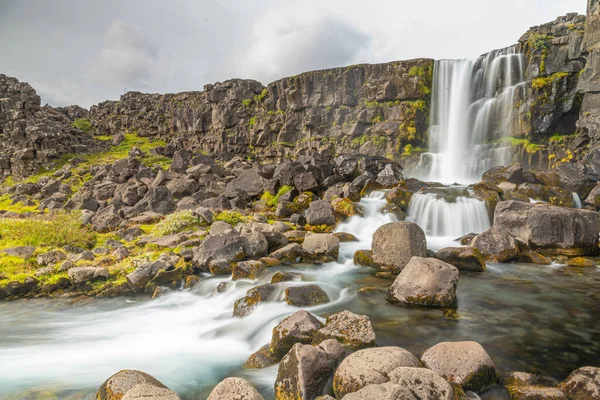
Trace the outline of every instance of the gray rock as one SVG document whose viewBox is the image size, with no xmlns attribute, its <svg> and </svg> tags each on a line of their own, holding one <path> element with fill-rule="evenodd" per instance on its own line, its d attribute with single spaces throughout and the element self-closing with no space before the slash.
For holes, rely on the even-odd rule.
<svg viewBox="0 0 600 400">
<path fill-rule="evenodd" d="M 130 390 L 139 385 L 149 385 L 157 388 L 168 389 L 165 385 L 150 375 L 140 371 L 132 370 L 122 370 L 107 379 L 99 388 L 96 394 L 96 400 L 109 400 L 122 399 Z M 164 400 L 172 400 L 168 398 Z M 143 388 L 142 389 L 147 390 L 147 388 Z"/>
<path fill-rule="evenodd" d="M 48 252 L 37 255 L 37 263 L 44 266 L 58 263 L 66 258 L 66 254 L 64 252 L 57 250 L 53 250 Z"/>
<path fill-rule="evenodd" d="M 235 301 L 233 315 L 239 317 L 247 315 L 253 311 L 258 304 L 263 302 L 274 301 L 274 296 L 277 292 L 277 286 L 273 284 L 264 284 L 251 289 L 246 292 L 246 296 Z"/>
<path fill-rule="evenodd" d="M 268 181 L 264 178 L 257 172 L 253 170 L 249 170 L 242 173 L 242 174 L 228 183 L 226 190 L 229 191 L 241 191 L 245 192 L 248 196 L 253 197 L 262 195 L 264 188 Z"/>
<path fill-rule="evenodd" d="M 454 266 L 460 270 L 469 271 L 476 271 L 480 272 L 485 271 L 486 268 L 485 259 L 478 249 L 470 247 L 448 247 L 440 250 L 435 253 L 435 258 Z"/>
<path fill-rule="evenodd" d="M 343 400 L 417 400 L 421 400 L 413 395 L 409 389 L 391 382 L 387 382 L 385 383 L 369 385 L 353 393 L 350 393 L 343 397 Z"/>
<path fill-rule="evenodd" d="M 21 257 L 22 258 L 26 260 L 32 257 L 34 253 L 36 248 L 33 246 L 19 246 L 15 247 L 8 248 L 1 250 L 1 251 L 11 256 Z"/>
<path fill-rule="evenodd" d="M 97 267 L 75 267 L 68 270 L 68 276 L 72 284 L 72 285 L 76 286 L 99 278 L 103 279 L 107 279 L 111 276 L 107 268 Z"/>
<path fill-rule="evenodd" d="M 464 390 L 470 390 L 478 393 L 496 384 L 498 379 L 495 365 L 491 358 L 485 350 L 479 343 L 473 342 L 442 342 L 426 350 L 422 355 L 421 360 L 426 367 L 434 371 L 444 378 L 451 382 L 461 385 Z"/>
<path fill-rule="evenodd" d="M 338 368 L 335 374 L 333 384 L 334 391 L 338 399 L 344 398 L 347 394 L 356 392 L 369 385 L 378 384 L 389 382 L 389 378 L 388 374 L 400 367 L 411 367 L 418 368 L 422 365 L 415 356 L 405 349 L 398 347 L 379 347 L 360 350 L 350 355 L 344 359 Z"/>
<path fill-rule="evenodd" d="M 451 265 L 437 259 L 429 258 L 413 257 L 394 282 L 390 287 L 387 294 L 387 298 L 390 302 L 397 303 L 417 304 L 421 305 L 447 307 L 454 303 L 459 274 L 458 269 Z"/>
<path fill-rule="evenodd" d="M 103 233 L 112 231 L 118 229 L 124 222 L 118 210 L 114 205 L 110 205 L 99 210 L 96 213 L 91 219 L 92 228 L 96 231 Z"/>
<path fill-rule="evenodd" d="M 295 343 L 310 344 L 314 335 L 323 325 L 314 315 L 304 310 L 300 310 L 285 319 L 276 326 L 273 330 L 270 348 L 273 354 L 278 358 L 282 358 L 291 348 Z"/>
<path fill-rule="evenodd" d="M 225 379 L 217 385 L 209 395 L 207 400 L 264 400 L 263 396 L 259 394 L 257 390 L 247 381 L 241 378 L 230 377 Z"/>
<path fill-rule="evenodd" d="M 260 261 L 251 260 L 249 261 L 240 262 L 232 269 L 232 280 L 248 279 L 253 280 L 258 279 L 261 274 L 265 271 L 265 265 Z"/>
<path fill-rule="evenodd" d="M 306 233 L 302 247 L 304 254 L 304 258 L 307 262 L 320 263 L 325 263 L 335 261 L 337 261 L 339 254 L 340 241 L 338 237 L 330 234 L 318 234 Z"/>
<path fill-rule="evenodd" d="M 329 297 L 325 291 L 316 285 L 305 285 L 301 286 L 292 286 L 285 289 L 285 300 L 287 304 L 299 307 L 308 307 L 320 304 L 324 304 L 330 301 Z"/>
<path fill-rule="evenodd" d="M 126 393 L 120 400 L 180 400 L 180 397 L 173 391 L 167 388 L 164 388 L 149 384 L 138 384 L 128 391 Z"/>
<path fill-rule="evenodd" d="M 306 220 L 309 225 L 327 225 L 331 226 L 336 224 L 336 220 L 335 215 L 333 208 L 329 202 L 321 200 L 318 200 L 311 202 L 309 207 L 306 213 Z"/>
<path fill-rule="evenodd" d="M 392 273 L 399 273 L 408 263 L 412 257 L 427 257 L 427 247 L 425 235 L 422 229 L 416 224 L 409 222 L 394 222 L 382 226 L 374 233 L 373 237 L 372 252 L 373 260 L 376 264 L 392 268 Z"/>
<path fill-rule="evenodd" d="M 303 251 L 301 246 L 297 243 L 290 243 L 282 248 L 275 251 L 270 254 L 270 256 L 284 263 L 295 263 L 297 259 L 298 259 L 303 255 Z"/>
<path fill-rule="evenodd" d="M 406 388 L 419 400 L 454 400 L 454 394 L 452 386 L 442 377 L 433 371 L 425 368 L 403 367 L 399 367 L 390 372 L 388 376 L 391 382 Z"/>
<path fill-rule="evenodd" d="M 355 314 L 349 311 L 345 310 L 332 315 L 327 318 L 325 327 L 318 330 L 313 337 L 313 344 L 317 344 L 328 339 L 333 339 L 337 340 L 345 346 L 355 350 L 375 346 L 375 342 L 376 336 L 368 316 Z"/>
<path fill-rule="evenodd" d="M 513 236 L 499 227 L 495 226 L 474 237 L 470 244 L 471 247 L 475 248 L 481 252 L 486 260 L 489 260 L 495 262 L 507 262 L 516 259 L 518 252 L 518 246 Z"/>
<path fill-rule="evenodd" d="M 244 234 L 242 235 L 245 240 L 243 247 L 244 251 L 249 258 L 259 258 L 267 255 L 269 248 L 269 242 L 266 237 L 262 234 L 258 232 L 251 232 L 253 233 Z"/>
<path fill-rule="evenodd" d="M 573 400 L 600 400 L 600 368 L 594 367 L 582 367 L 572 372 L 565 381 L 564 381 L 558 386 Z"/>
<path fill-rule="evenodd" d="M 226 234 L 220 235 L 210 235 L 203 241 L 199 247 L 194 250 L 193 267 L 204 270 L 208 270 L 209 263 L 213 260 L 229 262 L 241 261 L 246 255 L 243 248 L 246 243 L 245 239 L 236 232 L 233 231 Z"/>
<path fill-rule="evenodd" d="M 153 262 L 148 262 L 143 264 L 138 267 L 132 272 L 126 276 L 127 282 L 129 286 L 134 292 L 138 293 L 143 292 L 147 284 L 162 270 L 167 270 L 169 267 L 169 265 L 160 259 Z"/>
</svg>

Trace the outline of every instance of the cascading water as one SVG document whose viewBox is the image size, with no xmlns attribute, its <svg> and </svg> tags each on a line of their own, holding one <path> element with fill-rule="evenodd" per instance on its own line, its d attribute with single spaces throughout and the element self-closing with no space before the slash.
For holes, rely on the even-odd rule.
<svg viewBox="0 0 600 400">
<path fill-rule="evenodd" d="M 511 160 L 511 148 L 494 141 L 509 136 L 514 122 L 511 117 L 514 109 L 514 94 L 517 87 L 524 79 L 524 57 L 512 47 L 491 52 L 476 59 L 450 60 L 437 61 L 434 70 L 429 137 L 429 152 L 422 155 L 418 167 L 410 174 L 423 180 L 434 181 L 450 184 L 458 182 L 464 184 L 478 181 L 485 170 L 498 165 L 507 165 Z"/>
<path fill-rule="evenodd" d="M 421 193 L 414 194 L 409 205 L 407 220 L 417 223 L 427 234 L 430 248 L 435 249 L 450 244 L 457 238 L 469 233 L 479 233 L 489 228 L 490 223 L 485 204 L 481 201 L 473 197 L 469 189 L 462 187 L 450 187 L 448 188 L 431 188 Z"/>
</svg>

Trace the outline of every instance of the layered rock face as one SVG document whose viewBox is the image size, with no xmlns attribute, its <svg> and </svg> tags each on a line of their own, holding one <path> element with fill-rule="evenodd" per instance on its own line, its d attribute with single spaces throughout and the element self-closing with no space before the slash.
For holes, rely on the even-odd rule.
<svg viewBox="0 0 600 400">
<path fill-rule="evenodd" d="M 40 168 L 49 166 L 55 161 L 68 154 L 80 154 L 88 152 L 94 148 L 91 136 L 72 126 L 72 121 L 69 116 L 85 115 L 81 110 L 77 115 L 73 106 L 67 111 L 61 112 L 47 106 L 41 108 L 40 99 L 36 92 L 28 83 L 20 82 L 16 79 L 0 74 L 0 179 L 11 175 L 16 178 L 22 178 L 36 173 Z"/>
<path fill-rule="evenodd" d="M 205 91 L 160 95 L 129 92 L 117 102 L 105 102 L 91 108 L 90 116 L 95 134 L 106 135 L 136 130 L 140 136 L 163 138 L 169 140 L 176 136 L 181 137 L 188 148 L 226 157 L 237 154 L 264 160 L 279 160 L 283 158 L 328 151 L 332 154 L 354 154 L 399 156 L 406 145 L 421 146 L 426 145 L 433 60 L 420 59 L 373 65 L 362 65 L 311 72 L 273 82 L 266 87 L 255 81 L 237 79 L 205 86 Z"/>
</svg>

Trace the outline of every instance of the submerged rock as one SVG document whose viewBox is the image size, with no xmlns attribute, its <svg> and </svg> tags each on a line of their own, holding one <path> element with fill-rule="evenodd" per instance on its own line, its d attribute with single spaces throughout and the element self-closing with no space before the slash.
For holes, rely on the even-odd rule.
<svg viewBox="0 0 600 400">
<path fill-rule="evenodd" d="M 397 303 L 417 304 L 421 305 L 447 307 L 454 303 L 459 274 L 458 269 L 451 265 L 434 258 L 427 258 L 413 257 L 394 282 L 390 287 L 387 294 L 387 298 L 390 302 Z"/>
<path fill-rule="evenodd" d="M 374 233 L 373 238 L 372 251 L 373 261 L 379 265 L 391 267 L 396 274 L 400 272 L 408 263 L 413 256 L 422 257 L 427 257 L 427 251 L 426 238 L 422 229 L 416 224 L 409 222 L 394 222 L 382 226 Z"/>
<path fill-rule="evenodd" d="M 442 342 L 426 350 L 422 355 L 421 360 L 426 367 L 434 371 L 449 381 L 461 385 L 465 391 L 470 390 L 476 392 L 480 392 L 496 384 L 498 380 L 495 364 L 483 347 L 478 342 Z"/>
</svg>

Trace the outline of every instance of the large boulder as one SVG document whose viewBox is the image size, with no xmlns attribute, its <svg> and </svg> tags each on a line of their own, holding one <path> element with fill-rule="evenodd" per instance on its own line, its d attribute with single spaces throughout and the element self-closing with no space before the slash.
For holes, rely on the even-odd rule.
<svg viewBox="0 0 600 400">
<path fill-rule="evenodd" d="M 375 346 L 375 342 L 376 336 L 368 316 L 355 314 L 349 311 L 345 310 L 332 315 L 327 318 L 325 327 L 318 330 L 313 337 L 313 344 L 317 344 L 328 339 L 335 339 L 345 346 L 355 350 Z"/>
<path fill-rule="evenodd" d="M 219 261 L 230 262 L 241 261 L 246 255 L 243 247 L 248 245 L 247 240 L 234 231 L 219 235 L 210 235 L 194 250 L 193 267 L 203 270 L 208 270 L 210 262 L 214 260 Z"/>
<path fill-rule="evenodd" d="M 600 368 L 592 367 L 582 367 L 572 372 L 565 381 L 564 381 L 558 386 L 573 400 L 600 400 Z"/>
<path fill-rule="evenodd" d="M 486 260 L 497 262 L 507 262 L 516 259 L 519 251 L 517 243 L 512 235 L 496 226 L 493 227 L 474 237 L 470 244 L 470 246 L 479 250 Z"/>
<path fill-rule="evenodd" d="M 454 400 L 454 394 L 452 386 L 442 377 L 433 371 L 425 368 L 403 367 L 399 367 L 390 372 L 388 376 L 391 382 L 406 388 L 419 400 Z"/>
<path fill-rule="evenodd" d="M 337 398 L 340 399 L 350 393 L 356 392 L 369 385 L 384 383 L 390 380 L 388 374 L 397 368 L 402 367 L 413 367 L 418 368 L 422 365 L 415 356 L 405 349 L 398 347 L 378 347 L 360 350 L 350 355 L 342 361 L 334 376 L 333 387 Z"/>
<path fill-rule="evenodd" d="M 498 204 L 496 208 L 494 227 L 509 233 L 513 236 L 520 238 L 531 248 L 538 249 L 553 253 L 571 255 L 596 254 L 598 250 L 598 239 L 600 232 L 600 218 L 597 212 L 579 209 L 566 208 L 547 205 L 540 205 L 514 201 L 505 201 Z"/>
<path fill-rule="evenodd" d="M 337 261 L 339 255 L 340 239 L 334 235 L 328 234 L 315 234 L 307 233 L 304 240 L 302 247 L 304 251 L 304 260 L 316 263 L 323 263 Z"/>
<path fill-rule="evenodd" d="M 264 284 L 250 289 L 246 292 L 246 296 L 235 301 L 234 306 L 233 315 L 239 317 L 245 316 L 251 313 L 259 303 L 266 302 L 273 300 L 273 296 L 276 294 L 278 289 L 276 285 L 272 284 Z"/>
<path fill-rule="evenodd" d="M 231 192 L 239 192 L 241 191 L 251 197 L 259 196 L 263 193 L 267 180 L 264 178 L 257 172 L 253 170 L 249 170 L 242 172 L 239 176 L 232 180 L 227 184 L 226 191 Z"/>
<path fill-rule="evenodd" d="M 300 310 L 285 319 L 273 329 L 270 348 L 274 355 L 281 359 L 291 348 L 295 343 L 311 344 L 314 334 L 324 326 L 314 315 L 304 310 Z"/>
<path fill-rule="evenodd" d="M 396 222 L 382 225 L 373 235 L 372 251 L 373 261 L 378 265 L 390 267 L 393 273 L 399 273 L 408 263 L 413 256 L 422 257 L 427 257 L 427 247 L 425 234 L 419 226 L 410 222 Z"/>
<path fill-rule="evenodd" d="M 170 266 L 162 260 L 157 260 L 153 262 L 148 262 L 143 264 L 138 267 L 132 272 L 126 276 L 127 282 L 129 286 L 134 292 L 138 293 L 143 292 L 147 284 L 162 270 L 167 270 Z"/>
<path fill-rule="evenodd" d="M 470 247 L 448 247 L 440 250 L 435 253 L 434 257 L 449 264 L 454 266 L 460 270 L 469 271 L 476 271 L 480 272 L 486 269 L 485 259 L 478 249 Z"/>
<path fill-rule="evenodd" d="M 120 214 L 118 209 L 114 205 L 110 205 L 99 210 L 97 212 L 91 219 L 92 226 L 95 231 L 103 233 L 115 230 L 121 226 L 124 222 L 124 221 Z"/>
<path fill-rule="evenodd" d="M 150 384 L 138 384 L 128 391 L 122 398 L 122 400 L 180 400 L 180 397 L 173 391 L 167 388 L 158 387 Z"/>
<path fill-rule="evenodd" d="M 306 213 L 306 220 L 309 225 L 326 225 L 331 226 L 336 224 L 336 220 L 334 210 L 330 203 L 326 201 L 322 200 L 318 200 L 311 202 L 309 207 Z"/>
<path fill-rule="evenodd" d="M 311 284 L 312 285 L 292 286 L 285 289 L 285 300 L 287 304 L 299 307 L 307 307 L 327 303 L 330 299 L 326 292 L 317 285 Z"/>
<path fill-rule="evenodd" d="M 461 385 L 464 390 L 470 390 L 476 392 L 480 392 L 496 384 L 498 380 L 498 376 L 494 362 L 485 350 L 479 343 L 466 341 L 468 342 L 442 342 L 426 350 L 422 355 L 421 360 L 426 367 L 434 371 L 449 381 Z"/>
<path fill-rule="evenodd" d="M 132 370 L 122 370 L 109 378 L 100 386 L 96 394 L 96 400 L 120 400 L 138 385 L 145 385 L 160 389 L 168 389 L 165 385 L 150 375 L 140 371 Z M 170 392 L 164 400 L 171 400 L 178 399 L 178 397 L 174 397 L 174 392 Z M 147 393 L 150 388 L 144 386 L 143 391 Z"/>
<path fill-rule="evenodd" d="M 407 388 L 392 382 L 387 382 L 385 383 L 369 385 L 355 392 L 350 393 L 343 397 L 343 400 L 422 400 L 419 398 L 415 397 L 411 391 Z"/>
<path fill-rule="evenodd" d="M 328 340 L 316 346 L 296 343 L 280 362 L 275 383 L 275 399 L 289 399 L 306 400 L 315 399 L 317 396 L 327 394 L 327 386 L 339 362 L 345 354 L 342 346 L 336 340 Z"/>
<path fill-rule="evenodd" d="M 387 294 L 387 298 L 390 302 L 397 303 L 417 304 L 421 305 L 447 307 L 454 303 L 459 274 L 458 269 L 453 266 L 435 258 L 429 258 L 413 257 L 394 282 L 390 287 Z"/>
<path fill-rule="evenodd" d="M 88 267 L 75 267 L 68 270 L 68 276 L 70 280 L 72 285 L 77 286 L 89 281 L 92 281 L 98 279 L 109 279 L 110 274 L 107 268 L 90 266 Z"/>
<path fill-rule="evenodd" d="M 225 379 L 217 385 L 209 395 L 207 400 L 264 400 L 263 396 L 245 379 L 233 377 L 230 377 Z"/>
</svg>

